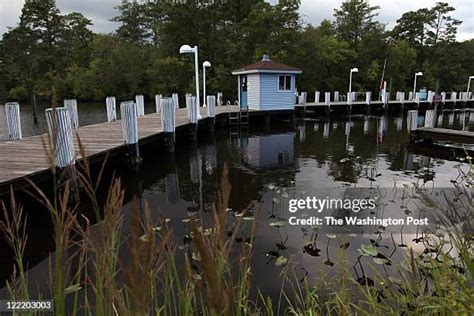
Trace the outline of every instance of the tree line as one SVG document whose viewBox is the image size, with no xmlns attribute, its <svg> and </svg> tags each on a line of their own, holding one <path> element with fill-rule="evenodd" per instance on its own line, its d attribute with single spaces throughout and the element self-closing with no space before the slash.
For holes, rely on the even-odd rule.
<svg viewBox="0 0 474 316">
<path fill-rule="evenodd" d="M 282 0 L 273 5 L 261 0 L 196 1 L 124 0 L 117 8 L 117 16 L 111 19 L 119 24 L 114 34 L 97 34 L 91 31 L 92 21 L 80 13 L 61 14 L 54 0 L 27 0 L 22 10 L 19 25 L 9 28 L 0 41 L 0 100 L 28 100 L 32 95 L 54 102 L 63 98 L 74 98 L 93 101 L 103 101 L 109 94 L 124 100 L 140 93 L 150 97 L 156 94 L 184 93 L 194 91 L 194 66 L 190 54 L 180 55 L 179 48 L 182 44 L 199 45 L 200 63 L 208 59 L 212 64 L 208 77 L 208 93 L 222 92 L 227 99 L 236 99 L 237 79 L 230 74 L 232 70 L 259 60 L 265 52 L 274 60 L 301 68 L 304 72 L 298 79 L 298 90 L 303 91 L 347 91 L 349 68 L 358 67 L 360 72 L 354 77 L 353 90 L 378 92 L 382 79 L 387 80 L 389 91 L 408 91 L 412 89 L 414 72 L 421 70 L 424 74 L 419 84 L 438 91 L 465 91 L 468 76 L 474 74 L 474 39 L 462 42 L 456 41 L 457 28 L 462 22 L 452 17 L 454 8 L 442 1 L 432 7 L 404 13 L 391 31 L 377 19 L 380 7 L 370 5 L 366 0 L 346 0 L 334 12 L 332 20 L 324 20 L 317 26 L 305 23 L 299 12 L 300 1 Z"/>
</svg>

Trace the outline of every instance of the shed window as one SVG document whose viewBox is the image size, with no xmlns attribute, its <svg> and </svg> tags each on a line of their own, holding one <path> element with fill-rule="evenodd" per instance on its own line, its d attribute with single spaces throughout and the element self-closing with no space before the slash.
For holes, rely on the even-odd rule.
<svg viewBox="0 0 474 316">
<path fill-rule="evenodd" d="M 279 78 L 279 90 L 282 91 L 290 91 L 291 89 L 291 84 L 292 76 L 288 75 L 280 75 Z"/>
</svg>

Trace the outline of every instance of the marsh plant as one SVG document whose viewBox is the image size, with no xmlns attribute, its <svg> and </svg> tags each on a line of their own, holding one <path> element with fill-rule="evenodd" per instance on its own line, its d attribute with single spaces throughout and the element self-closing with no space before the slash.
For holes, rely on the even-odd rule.
<svg viewBox="0 0 474 316">
<path fill-rule="evenodd" d="M 459 210 L 439 210 L 440 221 L 450 222 L 450 217 L 444 215 L 455 211 L 463 220 L 461 225 L 448 225 L 457 228 L 437 234 L 421 236 L 419 240 L 425 250 L 420 253 L 407 248 L 405 261 L 395 262 L 381 255 L 377 241 L 361 247 L 358 260 L 362 273 L 354 276 L 343 264 L 338 264 L 339 270 L 332 278 L 324 274 L 312 280 L 300 275 L 292 261 L 281 255 L 275 256 L 275 264 L 281 268 L 280 276 L 267 276 L 281 279 L 280 297 L 269 296 L 253 282 L 252 258 L 254 251 L 254 238 L 259 216 L 259 205 L 249 205 L 245 210 L 234 210 L 234 216 L 229 216 L 229 199 L 232 189 L 226 164 L 222 168 L 218 201 L 212 208 L 210 221 L 202 220 L 198 214 L 192 214 L 183 222 L 188 229 L 184 244 L 175 243 L 169 220 L 158 210 L 151 210 L 146 203 L 141 208 L 136 198 L 131 204 L 129 227 L 125 227 L 123 210 L 124 192 L 120 179 L 113 179 L 108 186 L 108 193 L 104 204 L 100 205 L 95 194 L 101 179 L 101 171 L 94 184 L 87 160 L 78 164 L 76 178 L 83 195 L 90 200 L 96 218 L 85 217 L 70 194 L 73 181 L 58 181 L 57 193 L 51 200 L 32 183 L 32 193 L 49 209 L 54 230 L 55 250 L 51 256 L 48 280 L 50 291 L 42 294 L 42 298 L 54 298 L 55 315 L 313 315 L 390 314 L 423 315 L 427 314 L 448 315 L 468 315 L 474 307 L 472 245 L 472 234 L 469 226 L 473 216 L 473 203 L 471 199 L 461 215 Z M 25 258 L 25 248 L 28 242 L 26 212 L 11 193 L 9 204 L 2 204 L 4 218 L 0 228 L 13 251 L 15 260 L 13 273 L 7 286 L 10 299 L 21 300 L 31 299 L 33 284 L 29 284 Z M 235 242 L 243 226 L 251 224 L 250 236 L 240 243 Z M 345 241 L 340 245 L 337 260 L 343 263 L 347 260 L 345 253 L 351 242 Z M 316 255 L 317 232 L 313 232 L 306 250 Z M 288 197 L 288 192 L 282 190 L 272 195 L 274 204 Z M 384 267 L 389 264 L 397 267 L 398 275 L 384 274 Z M 330 242 L 338 242 L 338 236 L 328 235 L 327 250 Z M 456 187 L 466 189 L 472 184 L 459 181 Z M 362 265 L 363 258 L 370 258 L 372 263 Z M 472 179 L 472 167 L 464 180 Z M 327 252 L 327 264 L 332 263 Z M 368 278 L 368 270 L 374 271 Z M 280 243 L 283 250 L 285 241 Z"/>
</svg>

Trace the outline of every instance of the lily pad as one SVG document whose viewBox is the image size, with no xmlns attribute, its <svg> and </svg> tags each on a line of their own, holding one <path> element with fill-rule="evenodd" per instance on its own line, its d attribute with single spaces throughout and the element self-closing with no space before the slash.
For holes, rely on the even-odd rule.
<svg viewBox="0 0 474 316">
<path fill-rule="evenodd" d="M 275 264 L 277 266 L 284 266 L 288 263 L 288 259 L 287 258 L 283 256 L 280 256 L 276 259 Z"/>
<path fill-rule="evenodd" d="M 269 223 L 269 226 L 272 227 L 282 227 L 286 225 L 286 222 L 282 221 L 276 221 L 278 222 L 273 222 Z"/>
<path fill-rule="evenodd" d="M 370 256 L 374 257 L 376 256 L 378 252 L 375 246 L 373 245 L 361 245 L 361 248 L 358 249 L 359 253 L 360 253 L 364 256 Z"/>
<path fill-rule="evenodd" d="M 378 264 L 382 265 L 386 264 L 390 262 L 388 259 L 382 258 L 373 258 L 374 262 Z"/>
</svg>

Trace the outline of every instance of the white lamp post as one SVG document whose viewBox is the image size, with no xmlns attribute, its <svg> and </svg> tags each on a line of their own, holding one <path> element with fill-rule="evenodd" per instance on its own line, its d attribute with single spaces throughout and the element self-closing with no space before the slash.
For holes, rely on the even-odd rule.
<svg viewBox="0 0 474 316">
<path fill-rule="evenodd" d="M 470 76 L 468 81 L 467 90 L 467 98 L 468 98 L 470 90 L 470 87 L 471 79 L 474 79 L 474 76 Z"/>
<path fill-rule="evenodd" d="M 206 94 L 206 68 L 207 68 L 211 67 L 211 63 L 209 61 L 205 61 L 202 66 L 203 66 L 203 106 L 206 107 L 206 101 L 207 103 Z"/>
<path fill-rule="evenodd" d="M 415 75 L 414 82 L 413 97 L 415 97 L 416 93 L 416 89 L 417 77 L 419 76 L 423 76 L 423 73 L 421 72 L 416 72 Z"/>
<path fill-rule="evenodd" d="M 195 61 L 195 73 L 196 93 L 196 100 L 197 106 L 199 109 L 200 105 L 200 98 L 199 79 L 199 75 L 198 54 L 198 47 L 196 46 L 192 47 L 188 45 L 182 45 L 179 50 L 181 54 L 190 53 L 194 53 Z"/>
<path fill-rule="evenodd" d="M 358 68 L 353 68 L 350 70 L 350 74 L 349 89 L 349 93 L 353 92 L 352 91 L 352 75 L 353 73 L 357 73 L 359 71 Z"/>
<path fill-rule="evenodd" d="M 348 104 L 352 104 L 353 99 L 352 98 L 352 75 L 354 72 L 357 73 L 359 71 L 358 68 L 352 68 L 350 71 L 349 89 L 348 94 L 348 101 L 347 99 Z"/>
</svg>

